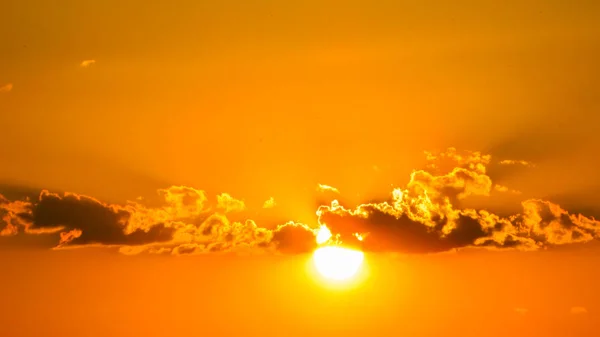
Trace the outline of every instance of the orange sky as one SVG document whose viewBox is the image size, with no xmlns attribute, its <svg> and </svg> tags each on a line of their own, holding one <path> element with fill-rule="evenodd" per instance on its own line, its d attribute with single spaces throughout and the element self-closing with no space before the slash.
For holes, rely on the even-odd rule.
<svg viewBox="0 0 600 337">
<path fill-rule="evenodd" d="M 445 333 L 452 336 L 505 335 L 589 336 L 597 334 L 600 274 L 593 270 L 600 249 L 594 242 L 600 234 L 600 141 L 596 135 L 600 121 L 600 4 L 596 1 L 505 1 L 498 3 L 475 1 L 188 1 L 70 1 L 8 0 L 0 5 L 0 285 L 6 294 L 0 307 L 0 335 L 159 336 L 210 333 L 225 335 L 275 331 L 280 335 L 388 335 L 435 336 Z M 312 229 L 325 224 L 348 245 L 356 232 L 368 234 L 361 243 L 372 275 L 354 290 L 331 289 L 316 281 L 303 267 L 315 245 Z"/>
</svg>

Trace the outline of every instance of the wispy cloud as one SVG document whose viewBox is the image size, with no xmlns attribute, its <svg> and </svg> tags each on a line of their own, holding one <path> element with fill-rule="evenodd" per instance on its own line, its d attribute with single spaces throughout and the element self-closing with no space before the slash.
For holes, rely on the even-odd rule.
<svg viewBox="0 0 600 337">
<path fill-rule="evenodd" d="M 263 203 L 263 208 L 268 209 L 275 207 L 276 205 L 275 199 L 272 197 L 271 197 Z"/>
<path fill-rule="evenodd" d="M 91 66 L 92 65 L 96 63 L 96 60 L 92 59 L 88 59 L 90 60 L 84 60 L 80 63 L 80 67 L 86 68 Z"/>
<path fill-rule="evenodd" d="M 518 195 L 522 193 L 523 192 L 513 189 L 511 189 L 503 185 L 496 184 L 494 187 L 495 190 L 499 192 L 505 193 L 509 193 Z"/>
<path fill-rule="evenodd" d="M 508 160 L 504 160 L 500 161 L 500 164 L 503 165 L 521 165 L 527 167 L 535 167 L 535 164 L 531 162 L 524 160 L 516 160 L 506 159 Z"/>
<path fill-rule="evenodd" d="M 8 92 L 12 91 L 13 87 L 13 84 L 11 83 L 7 83 L 7 84 L 0 86 L 0 92 Z"/>
<path fill-rule="evenodd" d="M 334 187 L 328 185 L 322 184 L 318 184 L 317 187 L 317 191 L 322 192 L 331 192 L 339 194 L 340 193 L 338 189 Z"/>
<path fill-rule="evenodd" d="M 577 307 L 572 307 L 570 310 L 571 314 L 577 315 L 582 314 L 586 314 L 588 312 L 586 308 L 585 307 L 575 306 Z"/>
</svg>

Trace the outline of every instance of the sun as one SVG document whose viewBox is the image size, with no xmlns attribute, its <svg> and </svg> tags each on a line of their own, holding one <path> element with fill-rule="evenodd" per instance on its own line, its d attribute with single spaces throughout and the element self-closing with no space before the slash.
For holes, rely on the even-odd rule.
<svg viewBox="0 0 600 337">
<path fill-rule="evenodd" d="M 317 249 L 313 254 L 313 261 L 316 269 L 324 278 L 335 281 L 343 281 L 348 280 L 357 274 L 363 264 L 364 256 L 363 252 L 337 246 L 325 246 Z"/>
<path fill-rule="evenodd" d="M 364 260 L 364 252 L 339 246 L 339 242 L 335 239 L 327 226 L 322 225 L 315 231 L 316 241 L 321 247 L 315 250 L 312 258 L 316 271 L 324 278 L 333 281 L 344 281 L 349 280 L 355 276 L 360 270 Z M 361 241 L 363 236 L 357 238 Z"/>
<path fill-rule="evenodd" d="M 316 243 L 320 245 L 325 243 L 328 241 L 332 238 L 332 234 L 331 232 L 326 226 L 322 225 L 317 231 L 316 238 Z"/>
</svg>

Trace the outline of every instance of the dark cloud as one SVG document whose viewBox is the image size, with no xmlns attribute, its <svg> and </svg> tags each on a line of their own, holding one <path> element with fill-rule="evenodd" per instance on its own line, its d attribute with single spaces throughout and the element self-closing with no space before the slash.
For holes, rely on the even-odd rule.
<svg viewBox="0 0 600 337">
<path fill-rule="evenodd" d="M 39 230 L 61 228 L 63 240 L 61 240 L 61 244 L 79 245 L 94 244 L 117 245 L 138 245 L 156 242 L 164 242 L 170 240 L 174 232 L 173 228 L 168 228 L 162 223 L 155 224 L 146 230 L 138 228 L 126 234 L 127 226 L 132 216 L 131 212 L 119 207 L 104 204 L 93 198 L 72 194 L 61 196 L 44 191 L 40 196 L 39 202 L 31 205 L 31 214 L 21 215 L 31 224 L 28 229 Z M 73 230 L 81 232 L 76 236 Z"/>
<path fill-rule="evenodd" d="M 317 246 L 314 231 L 306 225 L 297 223 L 290 222 L 277 228 L 273 233 L 272 241 L 278 251 L 285 253 L 305 253 L 313 251 Z"/>
<path fill-rule="evenodd" d="M 43 191 L 34 200 L 11 201 L 0 194 L 0 231 L 3 236 L 17 235 L 20 231 L 27 234 L 43 234 L 54 233 L 58 241 L 56 247 L 63 247 L 94 245 L 120 246 L 120 251 L 125 254 L 150 253 L 170 253 L 174 255 L 215 252 L 238 252 L 260 250 L 278 250 L 285 253 L 297 253 L 311 251 L 315 246 L 315 233 L 308 225 L 290 222 L 279 226 L 272 230 L 257 226 L 253 220 L 231 221 L 221 212 L 225 204 L 228 210 L 240 210 L 243 203 L 222 193 L 215 208 L 206 205 L 207 197 L 203 191 L 183 186 L 174 186 L 157 191 L 164 201 L 161 207 L 147 207 L 137 202 L 130 202 L 125 205 L 106 204 L 92 197 L 71 193 L 57 194 Z"/>
<path fill-rule="evenodd" d="M 486 237 L 488 233 L 476 219 L 461 214 L 453 223 L 454 230 L 445 235 L 443 231 L 450 221 L 446 218 L 436 217 L 434 226 L 429 226 L 419 221 L 413 220 L 406 214 L 391 214 L 382 210 L 375 206 L 371 205 L 361 208 L 360 215 L 344 210 L 328 211 L 325 207 L 320 218 L 320 222 L 327 225 L 333 233 L 340 234 L 342 242 L 349 241 L 348 243 L 355 245 L 357 240 L 355 233 L 364 234 L 365 237 L 361 244 L 364 250 L 380 252 L 427 253 L 442 252 L 457 248 L 475 245 L 477 239 Z"/>
<path fill-rule="evenodd" d="M 396 217 L 393 215 L 387 214 L 371 206 L 368 206 L 362 209 L 368 214 L 365 216 L 357 216 L 353 215 L 348 212 L 324 212 L 320 219 L 321 223 L 326 224 L 332 232 L 340 235 L 343 241 L 355 241 L 354 233 L 368 233 L 368 237 L 363 244 L 363 248 L 370 251 L 426 252 L 432 251 L 441 251 L 445 250 L 437 240 L 435 234 L 422 224 L 411 220 L 407 216 L 403 215 Z"/>
</svg>

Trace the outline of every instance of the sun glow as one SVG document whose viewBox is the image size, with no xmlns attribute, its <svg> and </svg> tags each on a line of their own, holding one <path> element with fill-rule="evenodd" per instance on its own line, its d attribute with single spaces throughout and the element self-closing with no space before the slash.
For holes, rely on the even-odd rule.
<svg viewBox="0 0 600 337">
<path fill-rule="evenodd" d="M 337 246 L 325 246 L 317 249 L 313 255 L 313 260 L 317 271 L 326 279 L 338 281 L 348 280 L 357 274 L 364 260 L 364 253 L 360 251 L 350 249 Z"/>
</svg>

